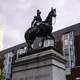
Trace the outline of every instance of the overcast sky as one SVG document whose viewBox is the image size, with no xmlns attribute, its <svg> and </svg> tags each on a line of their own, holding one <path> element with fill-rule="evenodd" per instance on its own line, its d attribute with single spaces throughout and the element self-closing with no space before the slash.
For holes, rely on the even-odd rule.
<svg viewBox="0 0 80 80">
<path fill-rule="evenodd" d="M 14 46 L 18 44 L 24 43 L 25 42 L 24 38 L 24 34 L 26 30 L 30 27 L 31 22 L 34 16 L 35 14 L 36 16 L 36 10 L 39 9 L 40 9 L 42 13 L 41 15 L 43 20 L 45 19 L 52 6 L 55 8 L 56 6 L 57 12 L 56 24 L 54 25 L 53 26 L 53 31 L 55 31 L 69 26 L 77 23 L 80 23 L 80 0 L 0 0 L 0 25 L 3 25 L 1 26 L 0 26 L 0 30 L 2 30 L 4 34 L 3 35 L 3 39 L 0 40 L 2 40 L 3 49 L 8 48 Z M 2 38 L 2 36 L 0 37 Z"/>
</svg>

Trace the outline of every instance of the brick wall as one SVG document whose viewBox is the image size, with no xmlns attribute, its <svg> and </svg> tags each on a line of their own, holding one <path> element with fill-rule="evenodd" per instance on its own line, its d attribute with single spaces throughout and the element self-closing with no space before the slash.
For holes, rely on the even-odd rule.
<svg viewBox="0 0 80 80">
<path fill-rule="evenodd" d="M 76 80 L 76 78 L 80 77 L 80 67 L 76 67 L 72 69 L 71 70 L 71 75 L 67 75 L 66 78 L 67 76 L 67 80 Z"/>
</svg>

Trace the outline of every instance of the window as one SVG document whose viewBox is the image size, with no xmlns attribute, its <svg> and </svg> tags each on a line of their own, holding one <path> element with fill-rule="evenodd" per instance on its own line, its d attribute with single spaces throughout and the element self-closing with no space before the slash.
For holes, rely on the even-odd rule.
<svg viewBox="0 0 80 80">
<path fill-rule="evenodd" d="M 12 68 L 11 64 L 12 66 L 12 61 L 13 53 L 11 52 L 8 53 L 3 56 L 5 57 L 4 62 L 4 73 L 6 78 L 10 78 L 11 72 L 11 66 Z"/>
<path fill-rule="evenodd" d="M 66 38 L 64 41 L 65 46 L 66 45 L 68 45 L 68 40 Z"/>
<path fill-rule="evenodd" d="M 17 50 L 17 54 L 21 55 L 22 54 L 26 53 L 27 47 L 25 47 Z"/>
<path fill-rule="evenodd" d="M 75 54 L 74 50 L 75 52 L 74 47 L 74 33 L 72 32 L 68 32 L 70 33 L 65 34 L 62 36 L 63 44 L 63 52 L 67 61 L 66 66 L 66 68 L 73 68 L 75 65 Z"/>
<path fill-rule="evenodd" d="M 44 43 L 44 47 L 53 46 L 54 46 L 54 41 L 52 40 L 45 40 Z"/>
</svg>

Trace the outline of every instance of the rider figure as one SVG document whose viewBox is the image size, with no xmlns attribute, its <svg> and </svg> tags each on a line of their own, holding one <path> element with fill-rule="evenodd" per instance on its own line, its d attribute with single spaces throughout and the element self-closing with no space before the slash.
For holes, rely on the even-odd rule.
<svg viewBox="0 0 80 80">
<path fill-rule="evenodd" d="M 41 23 L 39 22 L 42 22 L 42 19 L 40 15 L 41 13 L 39 9 L 37 11 L 37 16 L 34 16 L 34 18 L 31 24 L 31 27 L 37 26 Z"/>
</svg>

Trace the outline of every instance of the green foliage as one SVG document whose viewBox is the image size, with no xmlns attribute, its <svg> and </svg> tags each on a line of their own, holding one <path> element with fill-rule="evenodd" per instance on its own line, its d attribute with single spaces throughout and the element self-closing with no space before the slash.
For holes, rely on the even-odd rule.
<svg viewBox="0 0 80 80">
<path fill-rule="evenodd" d="M 0 76 L 0 80 L 5 80 L 5 78 L 3 72 L 1 72 Z"/>
</svg>

